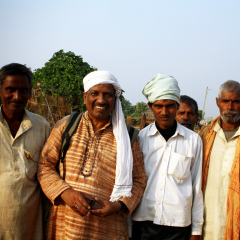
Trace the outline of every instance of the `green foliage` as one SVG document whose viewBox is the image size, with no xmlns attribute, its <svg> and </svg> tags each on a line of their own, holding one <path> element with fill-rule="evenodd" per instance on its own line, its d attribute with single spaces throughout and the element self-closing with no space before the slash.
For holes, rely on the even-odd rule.
<svg viewBox="0 0 240 240">
<path fill-rule="evenodd" d="M 72 101 L 72 97 L 77 95 L 80 100 L 80 106 L 83 106 L 83 98 L 82 94 L 83 90 L 83 78 L 89 73 L 98 69 L 92 67 L 87 63 L 83 61 L 82 57 L 76 55 L 72 52 L 68 52 L 64 53 L 64 51 L 62 50 L 54 53 L 52 58 L 46 63 L 44 67 L 40 69 L 35 69 L 33 77 L 33 88 L 38 88 L 36 83 L 41 83 L 41 90 L 46 93 L 51 93 L 56 97 L 59 95 L 64 95 L 68 96 L 67 100 L 72 108 L 72 104 L 73 105 Z"/>
<path fill-rule="evenodd" d="M 132 115 L 135 111 L 135 108 L 127 99 L 126 100 L 122 94 L 120 97 L 120 100 L 121 102 L 124 115 L 124 116 L 128 116 Z"/>
<path fill-rule="evenodd" d="M 200 120 L 201 118 L 202 120 L 202 110 L 198 110 Z"/>
<path fill-rule="evenodd" d="M 143 113 L 144 112 L 148 110 L 148 107 L 146 103 L 142 102 L 138 102 L 136 106 L 136 109 L 133 115 L 133 117 L 141 117 L 141 116 Z"/>
</svg>

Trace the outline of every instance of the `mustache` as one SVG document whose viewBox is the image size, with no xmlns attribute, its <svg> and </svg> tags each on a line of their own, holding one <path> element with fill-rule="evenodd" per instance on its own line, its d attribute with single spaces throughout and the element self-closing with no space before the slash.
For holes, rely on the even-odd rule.
<svg viewBox="0 0 240 240">
<path fill-rule="evenodd" d="M 25 102 L 22 101 L 10 100 L 9 103 L 19 103 L 23 104 Z"/>
<path fill-rule="evenodd" d="M 184 120 L 179 123 L 182 125 L 188 125 L 193 126 L 193 124 L 189 121 L 184 121 Z"/>
<path fill-rule="evenodd" d="M 222 113 L 224 116 L 228 114 L 230 114 L 236 116 L 238 115 L 238 112 L 236 111 L 223 111 Z"/>
</svg>

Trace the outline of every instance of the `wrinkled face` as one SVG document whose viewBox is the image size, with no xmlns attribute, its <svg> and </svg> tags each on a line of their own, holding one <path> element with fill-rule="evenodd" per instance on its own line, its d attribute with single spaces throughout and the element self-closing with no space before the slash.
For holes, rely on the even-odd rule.
<svg viewBox="0 0 240 240">
<path fill-rule="evenodd" d="M 180 103 L 179 110 L 177 112 L 176 116 L 176 120 L 182 125 L 192 130 L 194 129 L 194 126 L 197 120 L 198 116 L 195 112 L 195 107 L 192 103 L 191 105 L 181 102 Z"/>
<path fill-rule="evenodd" d="M 0 90 L 0 94 L 3 106 L 3 111 L 6 115 L 18 113 L 21 113 L 24 108 L 26 105 L 30 96 L 31 90 L 29 84 L 28 77 L 25 75 L 16 74 L 14 75 L 10 75 L 6 76 L 3 82 Z"/>
<path fill-rule="evenodd" d="M 115 104 L 115 91 L 112 85 L 110 84 L 100 84 L 91 88 L 87 93 L 83 92 L 84 100 L 84 104 L 85 104 L 88 111 L 89 116 L 91 119 L 100 120 L 104 120 L 109 119 L 111 113 L 114 108 Z"/>
<path fill-rule="evenodd" d="M 148 103 L 149 106 L 153 112 L 155 118 L 159 127 L 163 129 L 167 129 L 173 126 L 174 124 L 174 120 L 176 116 L 176 112 L 177 112 L 179 106 L 177 102 L 173 100 L 158 100 L 153 103 Z"/>
<path fill-rule="evenodd" d="M 220 111 L 220 115 L 221 115 L 223 121 L 228 123 L 232 123 L 237 122 L 240 118 L 240 94 L 235 92 L 222 92 L 222 95 L 220 99 L 216 98 L 216 102 L 218 107 Z"/>
</svg>

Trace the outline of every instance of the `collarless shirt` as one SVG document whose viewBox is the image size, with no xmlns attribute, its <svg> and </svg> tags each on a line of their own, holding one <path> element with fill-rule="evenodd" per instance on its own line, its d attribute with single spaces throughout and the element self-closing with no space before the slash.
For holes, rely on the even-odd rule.
<svg viewBox="0 0 240 240">
<path fill-rule="evenodd" d="M 0 161 L 0 239 L 27 240 L 39 240 L 43 239 L 42 212 L 42 207 L 40 189 L 36 176 L 39 157 L 43 146 L 50 132 L 49 124 L 44 118 L 38 115 L 25 111 L 21 124 L 15 137 L 13 137 L 7 123 L 2 114 L 1 107 L 0 110 L 0 153 L 1 151 Z"/>
<path fill-rule="evenodd" d="M 192 235 L 201 235 L 203 220 L 203 199 L 201 187 L 202 157 L 202 142 L 198 134 L 184 127 L 177 123 L 177 128 L 175 134 L 166 142 L 162 135 L 158 131 L 154 123 L 139 132 L 139 139 L 140 145 L 143 155 L 145 168 L 147 176 L 147 185 L 143 196 L 140 203 L 135 211 L 133 215 L 133 220 L 138 221 L 153 221 L 154 224 L 170 226 L 186 227 L 192 224 Z"/>
<path fill-rule="evenodd" d="M 227 208 L 227 198 L 228 188 L 230 181 L 232 164 L 234 159 L 238 138 L 240 135 L 240 127 L 229 141 L 226 140 L 224 132 L 220 125 L 220 121 L 215 125 L 214 130 L 216 133 L 210 157 L 208 174 L 205 193 L 204 198 L 204 223 L 203 232 L 204 240 L 220 240 L 224 239 L 225 228 L 226 224 Z"/>
</svg>

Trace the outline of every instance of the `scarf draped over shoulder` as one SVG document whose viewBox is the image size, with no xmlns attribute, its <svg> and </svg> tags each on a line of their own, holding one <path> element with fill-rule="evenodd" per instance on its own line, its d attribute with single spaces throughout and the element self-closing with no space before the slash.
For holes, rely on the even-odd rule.
<svg viewBox="0 0 240 240">
<path fill-rule="evenodd" d="M 240 168 L 240 138 L 239 136 L 237 143 L 234 160 L 232 165 L 230 182 L 229 184 L 227 198 L 227 218 L 225 230 L 224 240 L 239 240 L 240 234 L 239 235 L 240 229 Z M 220 119 L 220 117 L 217 117 L 212 124 L 205 127 L 201 130 L 199 134 L 202 139 L 203 143 L 203 158 L 202 179 L 202 186 L 203 194 L 205 193 L 210 157 L 216 133 L 214 130 L 215 125 Z"/>
</svg>

